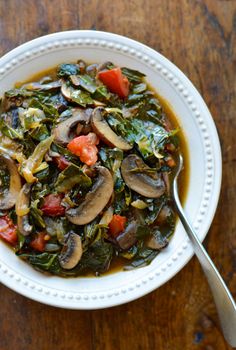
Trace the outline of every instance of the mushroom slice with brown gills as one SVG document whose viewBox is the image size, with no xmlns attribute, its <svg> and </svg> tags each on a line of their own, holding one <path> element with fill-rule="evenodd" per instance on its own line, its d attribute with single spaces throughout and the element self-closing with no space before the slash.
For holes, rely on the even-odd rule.
<svg viewBox="0 0 236 350">
<path fill-rule="evenodd" d="M 94 131 L 99 137 L 101 139 L 108 145 L 112 147 L 116 147 L 122 150 L 127 151 L 133 148 L 132 147 L 132 146 L 121 137 L 116 134 L 110 127 L 106 121 L 103 116 L 104 111 L 106 110 L 102 107 L 98 107 L 93 110 L 91 121 L 92 127 Z"/>
<path fill-rule="evenodd" d="M 9 188 L 3 191 L 0 195 L 0 209 L 2 210 L 6 210 L 12 208 L 15 204 L 19 193 L 21 188 L 21 180 L 17 167 L 15 163 L 12 159 L 5 155 L 0 155 L 0 163 L 2 163 L 6 166 L 10 176 L 10 179 Z"/>
<path fill-rule="evenodd" d="M 68 220 L 74 224 L 79 225 L 84 225 L 92 221 L 104 208 L 107 204 L 113 192 L 113 180 L 112 176 L 110 172 L 106 167 L 99 166 L 96 168 L 98 172 L 98 176 L 91 190 L 87 193 L 83 202 L 76 208 L 72 208 L 66 211 L 66 216 Z"/>
<path fill-rule="evenodd" d="M 137 239 L 136 235 L 137 229 L 138 226 L 136 221 L 131 221 L 127 226 L 123 232 L 116 238 L 116 240 L 121 249 L 126 250 L 133 246 L 136 243 Z"/>
<path fill-rule="evenodd" d="M 58 258 L 59 258 L 59 262 L 62 268 L 67 269 L 72 269 L 77 265 L 81 258 L 83 252 L 81 239 L 79 235 L 75 233 L 70 233 L 68 238 L 64 245 L 60 254 Z"/>
<path fill-rule="evenodd" d="M 168 244 L 169 243 L 167 238 L 162 236 L 161 232 L 158 230 L 157 230 L 147 239 L 146 244 L 147 247 L 152 249 L 155 250 L 160 250 L 167 246 Z"/>
<path fill-rule="evenodd" d="M 155 169 L 150 168 L 144 163 L 142 159 L 135 154 L 129 154 L 123 161 L 121 166 L 121 170 L 122 176 L 127 186 L 136 192 L 140 194 L 145 197 L 152 198 L 157 198 L 164 194 L 165 190 L 165 184 L 160 174 L 159 175 Z"/>
<path fill-rule="evenodd" d="M 81 131 L 83 127 L 83 126 L 89 123 L 92 109 L 88 109 L 86 110 L 79 108 L 73 108 L 72 111 L 72 116 L 61 122 L 53 129 L 52 134 L 55 136 L 54 141 L 64 145 L 69 143 L 71 141 L 72 137 L 70 137 L 70 132 L 72 128 L 76 126 L 76 124 L 80 124 L 81 126 Z M 77 125 L 77 135 L 79 130 Z"/>
<path fill-rule="evenodd" d="M 65 81 L 62 81 L 61 89 L 61 93 L 68 102 L 72 102 L 72 100 L 71 95 L 74 90 L 73 87 L 67 85 Z"/>
<path fill-rule="evenodd" d="M 30 209 L 29 210 L 30 198 L 31 184 L 25 183 L 21 189 L 18 196 L 16 203 L 17 224 L 18 229 L 19 231 L 22 235 L 27 236 L 31 233 L 33 228 L 30 224 L 29 222 L 29 218 L 28 214 Z"/>
</svg>

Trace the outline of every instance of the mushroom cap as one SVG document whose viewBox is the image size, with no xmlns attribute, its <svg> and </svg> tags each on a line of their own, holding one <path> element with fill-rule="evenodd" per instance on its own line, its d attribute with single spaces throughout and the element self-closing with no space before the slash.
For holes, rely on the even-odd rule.
<svg viewBox="0 0 236 350">
<path fill-rule="evenodd" d="M 88 124 L 90 120 L 92 110 L 90 109 L 85 110 L 80 108 L 73 108 L 72 111 L 72 116 L 69 118 L 59 123 L 53 130 L 53 134 L 55 137 L 55 141 L 59 143 L 64 145 L 69 143 L 71 141 L 72 137 L 69 135 L 72 128 L 81 122 L 84 124 Z M 82 129 L 83 125 L 81 125 L 80 132 Z M 78 132 L 78 126 L 77 128 L 77 134 Z"/>
<path fill-rule="evenodd" d="M 0 161 L 4 163 L 6 165 L 10 175 L 10 180 L 9 189 L 0 194 L 0 209 L 2 210 L 6 210 L 12 208 L 15 204 L 19 193 L 21 188 L 21 180 L 16 164 L 12 159 L 5 155 L 0 155 Z"/>
<path fill-rule="evenodd" d="M 58 256 L 61 267 L 65 269 L 71 269 L 75 267 L 78 263 L 81 258 L 83 252 L 82 247 L 81 237 L 78 234 L 74 233 L 70 233 L 68 240 L 67 240 L 62 249 L 61 254 Z"/>
<path fill-rule="evenodd" d="M 146 242 L 146 246 L 154 250 L 160 250 L 167 246 L 168 244 L 168 239 L 166 237 L 162 237 L 161 232 L 157 230 L 156 230 L 154 234 L 150 236 Z"/>
<path fill-rule="evenodd" d="M 67 86 L 66 82 L 64 81 L 62 81 L 61 88 L 61 93 L 63 96 L 68 102 L 72 102 L 71 93 L 72 95 L 73 89 L 71 86 Z"/>
<path fill-rule="evenodd" d="M 123 232 L 116 238 L 117 242 L 119 245 L 121 249 L 126 250 L 133 246 L 136 243 L 137 239 L 136 235 L 137 229 L 137 222 L 135 221 L 131 221 L 127 226 Z"/>
<path fill-rule="evenodd" d="M 157 198 L 161 196 L 165 191 L 165 184 L 160 174 L 156 172 L 152 172 L 152 169 L 147 166 L 140 157 L 135 154 L 129 154 L 122 162 L 121 169 L 121 173 L 124 180 L 127 186 L 136 192 L 146 197 L 151 198 Z"/>
<path fill-rule="evenodd" d="M 91 190 L 87 193 L 83 202 L 76 208 L 72 208 L 66 211 L 66 216 L 69 221 L 77 225 L 84 225 L 92 221 L 104 208 L 107 204 L 113 192 L 113 185 L 114 187 L 112 175 L 108 169 L 102 166 L 99 166 L 96 168 L 98 172 L 98 176 Z"/>
<path fill-rule="evenodd" d="M 104 118 L 103 117 L 102 113 L 106 110 L 102 107 L 99 107 L 95 108 L 92 114 L 91 121 L 92 127 L 94 131 L 99 137 L 101 139 L 108 145 L 112 147 L 116 147 L 126 151 L 132 149 L 132 146 L 125 140 L 121 137 L 116 134 L 110 127 Z"/>
</svg>

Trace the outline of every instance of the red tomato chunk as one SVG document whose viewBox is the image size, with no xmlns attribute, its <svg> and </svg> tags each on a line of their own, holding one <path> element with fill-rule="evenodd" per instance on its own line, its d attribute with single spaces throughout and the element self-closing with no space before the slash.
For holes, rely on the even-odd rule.
<svg viewBox="0 0 236 350">
<path fill-rule="evenodd" d="M 69 165 L 70 164 L 66 159 L 64 156 L 59 156 L 61 157 L 56 157 L 52 158 L 54 159 L 54 161 L 59 169 L 62 170 L 66 169 Z"/>
<path fill-rule="evenodd" d="M 72 153 L 78 156 L 82 162 L 90 166 L 94 165 L 97 161 L 97 156 L 98 150 L 96 146 L 99 142 L 99 139 L 95 133 L 88 133 L 90 134 L 86 135 L 79 136 L 73 139 L 67 146 L 67 147 L 70 151 Z"/>
<path fill-rule="evenodd" d="M 115 93 L 120 96 L 118 97 L 124 98 L 128 96 L 129 92 L 129 86 L 130 84 L 126 76 L 123 75 L 121 69 L 118 67 L 110 70 L 100 71 L 98 74 L 98 78 L 102 81 L 104 85 L 106 85 L 111 92 Z"/>
<path fill-rule="evenodd" d="M 44 251 L 46 242 L 44 238 L 45 237 L 45 233 L 40 233 L 30 242 L 30 246 L 37 251 L 42 252 Z"/>
<path fill-rule="evenodd" d="M 16 231 L 16 227 L 13 223 L 11 219 L 7 216 L 2 216 L 4 217 L 0 217 L 0 236 L 3 240 L 12 245 L 15 246 L 18 240 L 18 237 Z"/>
<path fill-rule="evenodd" d="M 56 217 L 54 216 L 64 216 L 65 214 L 65 209 L 61 204 L 62 198 L 63 200 L 63 195 L 61 194 L 48 194 L 44 199 L 44 203 L 41 209 L 44 215 Z"/>
<path fill-rule="evenodd" d="M 117 237 L 122 231 L 124 231 L 127 220 L 127 218 L 126 217 L 114 214 L 112 219 L 108 226 L 109 226 L 109 232 L 113 237 Z"/>
</svg>

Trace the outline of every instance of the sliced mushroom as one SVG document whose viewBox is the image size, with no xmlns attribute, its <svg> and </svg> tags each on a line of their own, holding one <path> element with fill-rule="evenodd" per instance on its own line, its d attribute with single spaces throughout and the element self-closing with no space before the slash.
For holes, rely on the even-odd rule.
<svg viewBox="0 0 236 350">
<path fill-rule="evenodd" d="M 69 221 L 77 225 L 84 225 L 92 221 L 104 208 L 107 204 L 113 192 L 113 179 L 111 174 L 107 168 L 100 166 L 97 167 L 98 172 L 98 176 L 91 190 L 87 193 L 83 202 L 76 208 L 72 208 L 66 211 L 66 216 Z"/>
<path fill-rule="evenodd" d="M 67 101 L 72 102 L 72 100 L 71 95 L 74 90 L 72 87 L 67 85 L 66 82 L 63 81 L 61 87 L 61 93 Z"/>
<path fill-rule="evenodd" d="M 97 73 L 98 65 L 99 64 L 92 64 L 86 67 L 86 73 L 95 78 Z"/>
<path fill-rule="evenodd" d="M 137 229 L 137 222 L 133 221 L 128 224 L 123 233 L 120 234 L 116 239 L 121 249 L 126 250 L 128 249 L 136 243 L 137 239 L 136 235 Z"/>
<path fill-rule="evenodd" d="M 160 250 L 167 246 L 168 244 L 168 239 L 162 236 L 160 231 L 158 230 L 151 236 L 150 236 L 146 242 L 146 246 L 149 248 L 156 250 Z"/>
<path fill-rule="evenodd" d="M 159 225 L 161 225 L 167 222 L 168 218 L 172 216 L 170 215 L 173 215 L 173 213 L 171 209 L 168 205 L 164 205 L 166 206 L 163 206 L 157 218 L 156 223 Z"/>
<path fill-rule="evenodd" d="M 112 206 L 110 206 L 103 214 L 103 215 L 99 223 L 101 225 L 108 225 L 111 221 L 113 217 L 113 213 L 114 211 Z"/>
<path fill-rule="evenodd" d="M 110 67 L 114 67 L 113 63 L 109 61 L 105 61 L 107 62 L 104 62 L 98 65 L 97 69 L 98 73 L 100 71 L 109 69 Z"/>
<path fill-rule="evenodd" d="M 132 146 L 121 137 L 117 135 L 116 134 L 110 127 L 106 121 L 103 117 L 103 112 L 106 110 L 102 107 L 99 107 L 95 108 L 92 115 L 91 122 L 94 132 L 108 145 L 112 147 L 116 147 L 126 151 L 132 149 Z"/>
<path fill-rule="evenodd" d="M 77 123 L 78 125 L 76 130 L 78 135 L 79 127 L 80 124 L 80 133 L 84 125 L 89 124 L 90 119 L 92 110 L 90 109 L 85 110 L 80 108 L 75 108 L 73 109 L 72 110 L 72 117 L 69 118 L 61 122 L 54 128 L 52 133 L 55 137 L 55 141 L 61 144 L 67 144 L 71 141 L 72 137 L 70 137 L 70 132 L 72 128 L 76 126 Z"/>
<path fill-rule="evenodd" d="M 81 258 L 83 252 L 81 239 L 79 235 L 74 233 L 70 233 L 68 240 L 67 240 L 62 249 L 61 254 L 58 256 L 61 267 L 65 269 L 71 269 L 75 267 L 77 265 Z"/>
<path fill-rule="evenodd" d="M 166 191 L 169 196 L 170 194 L 171 189 L 170 184 L 170 177 L 168 173 L 169 172 L 163 172 L 163 179 L 165 183 L 166 187 Z"/>
<path fill-rule="evenodd" d="M 70 79 L 73 85 L 76 86 L 80 86 L 80 80 L 78 76 L 76 75 L 70 75 Z"/>
<path fill-rule="evenodd" d="M 0 155 L 0 162 L 3 162 L 6 166 L 10 176 L 10 181 L 9 188 L 1 193 L 0 196 L 0 209 L 2 210 L 6 210 L 12 208 L 15 204 L 19 193 L 21 188 L 21 179 L 16 165 L 14 161 L 10 158 L 5 155 Z"/>
<path fill-rule="evenodd" d="M 122 176 L 127 186 L 136 192 L 146 197 L 151 198 L 157 198 L 161 196 L 165 191 L 165 184 L 161 176 L 157 172 L 150 168 L 144 163 L 142 159 L 135 154 L 129 154 L 123 161 L 121 166 L 121 170 Z"/>
<path fill-rule="evenodd" d="M 17 108 L 23 105 L 24 97 L 22 96 L 17 95 L 15 96 L 8 96 L 5 94 L 2 100 L 1 107 L 3 111 L 8 111 L 12 109 Z"/>
<path fill-rule="evenodd" d="M 33 228 L 31 224 L 30 226 L 29 219 L 29 215 L 28 217 L 29 209 L 30 197 L 31 185 L 26 183 L 23 186 L 19 193 L 16 203 L 17 224 L 18 228 L 19 231 L 22 235 L 27 236 L 31 233 Z"/>
<path fill-rule="evenodd" d="M 40 91 L 53 91 L 58 90 L 60 89 L 62 84 L 61 81 L 55 81 L 51 82 L 48 83 L 44 84 L 43 84 L 36 82 L 32 82 L 24 85 L 23 88 L 27 89 L 25 90 Z"/>
</svg>

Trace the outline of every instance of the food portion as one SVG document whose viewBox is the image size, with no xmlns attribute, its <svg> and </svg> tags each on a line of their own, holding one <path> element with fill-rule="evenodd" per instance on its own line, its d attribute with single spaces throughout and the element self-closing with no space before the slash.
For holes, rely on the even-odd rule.
<svg viewBox="0 0 236 350">
<path fill-rule="evenodd" d="M 99 275 L 118 265 L 127 270 L 148 265 L 168 243 L 174 231 L 175 220 L 170 193 L 171 182 L 179 149 L 180 131 L 165 112 L 155 93 L 146 83 L 144 74 L 135 70 L 116 66 L 110 62 L 89 65 L 81 60 L 76 63 L 64 63 L 27 83 L 20 84 L 5 93 L 1 100 L 0 127 L 0 238 L 12 247 L 16 254 L 38 270 L 62 276 L 77 276 L 91 273 Z"/>
</svg>

